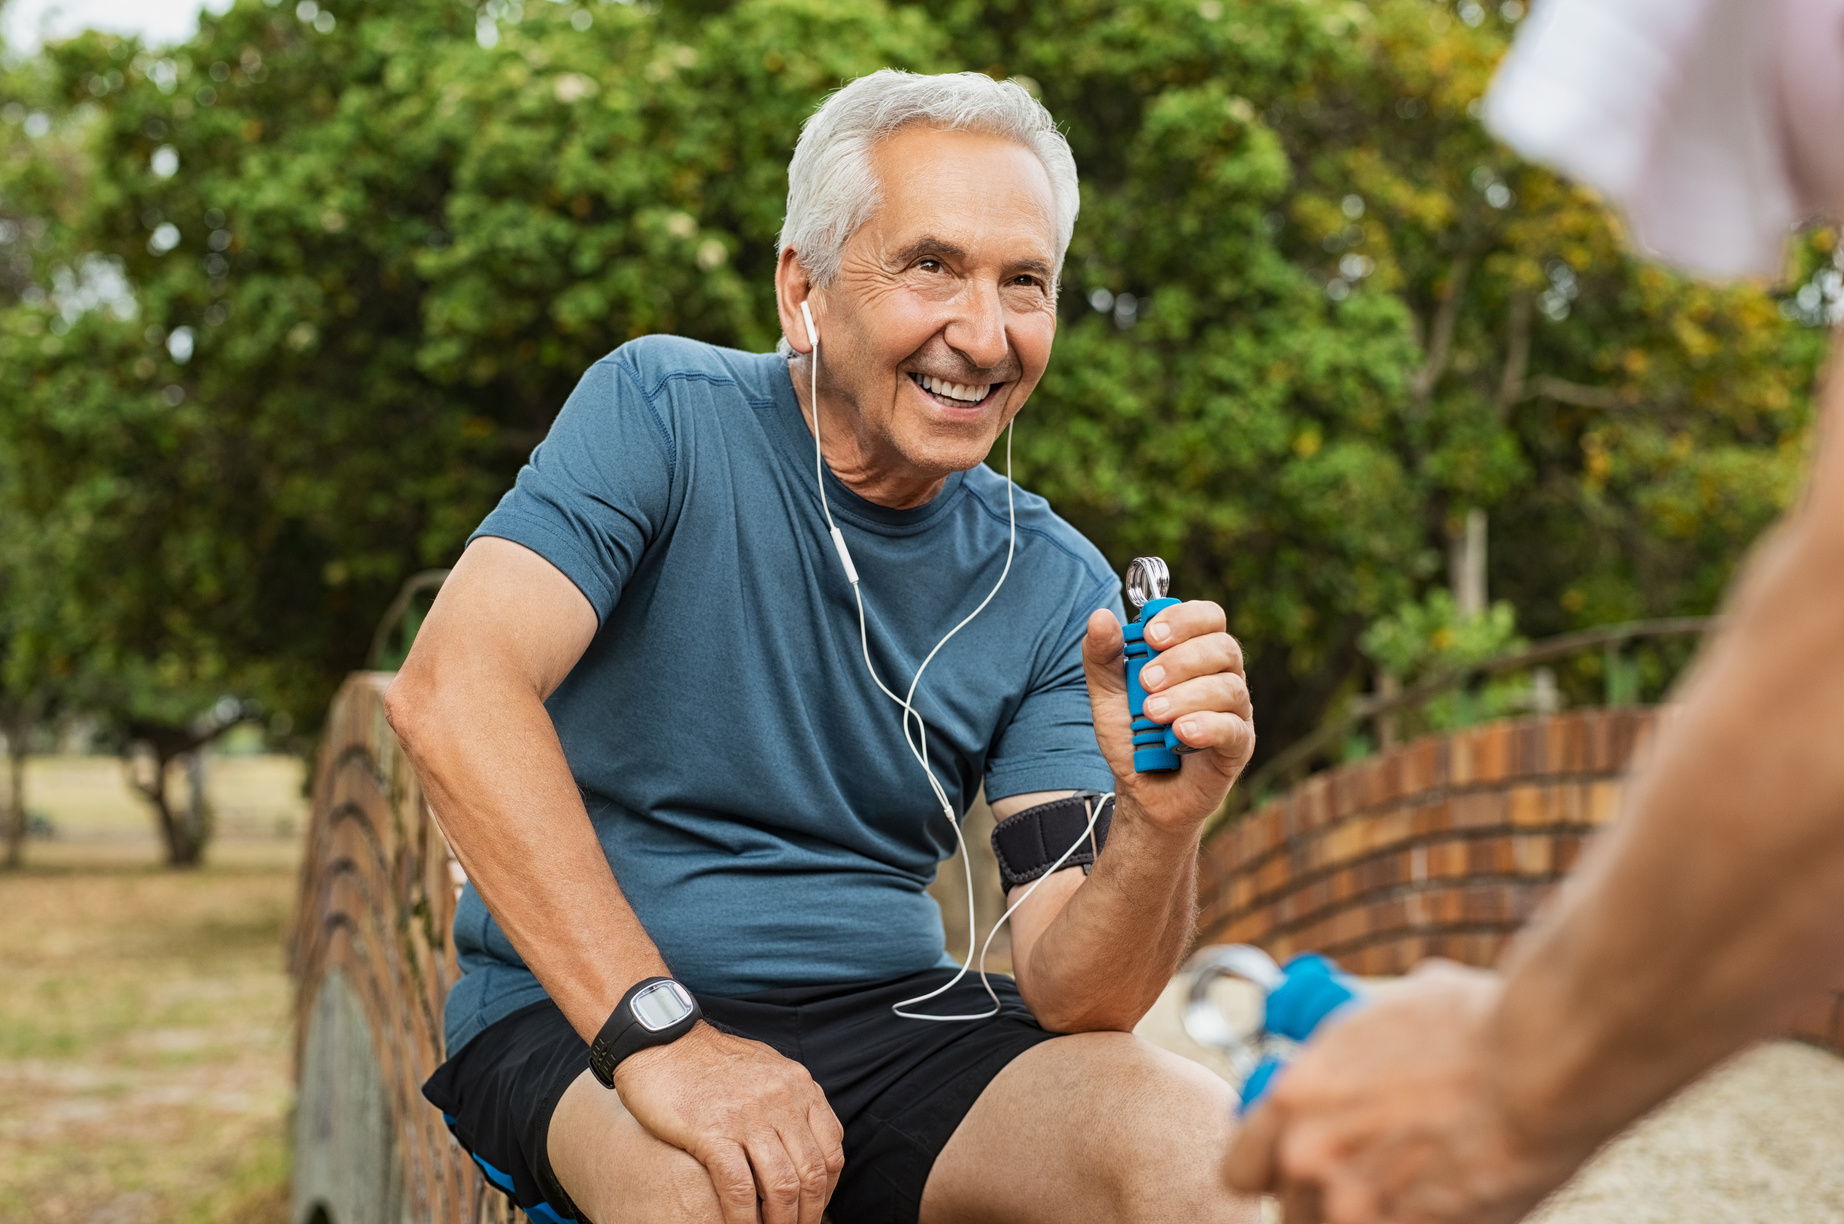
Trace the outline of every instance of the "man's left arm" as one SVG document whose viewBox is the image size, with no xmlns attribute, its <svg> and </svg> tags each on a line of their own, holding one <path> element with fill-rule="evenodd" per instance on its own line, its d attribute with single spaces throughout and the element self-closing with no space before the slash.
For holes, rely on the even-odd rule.
<svg viewBox="0 0 1844 1224">
<path fill-rule="evenodd" d="M 1197 855 L 1203 824 L 1218 807 L 1251 755 L 1256 737 L 1240 646 L 1226 630 L 1225 612 L 1213 602 L 1191 601 L 1163 611 L 1147 627 L 1147 638 L 1162 652 L 1141 671 L 1148 716 L 1173 726 L 1179 738 L 1193 750 L 1177 772 L 1138 774 L 1133 769 L 1122 628 L 1111 611 L 1097 611 L 1089 618 L 1082 653 L 1098 744 L 1115 778 L 1116 802 L 1106 848 L 1087 875 L 1068 869 L 1047 877 L 1012 917 L 1014 970 L 1021 994 L 1041 1023 L 1053 1031 L 1131 1030 L 1158 998 L 1184 954 L 1194 923 Z M 1048 792 L 999 799 L 993 806 L 997 820 L 1060 795 Z M 1007 899 L 1014 905 L 1029 886 L 1020 886 Z"/>
</svg>

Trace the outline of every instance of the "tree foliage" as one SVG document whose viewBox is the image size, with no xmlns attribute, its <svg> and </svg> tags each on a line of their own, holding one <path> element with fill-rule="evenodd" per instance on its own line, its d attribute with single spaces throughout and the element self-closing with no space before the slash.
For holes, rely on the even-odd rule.
<svg viewBox="0 0 1844 1224">
<path fill-rule="evenodd" d="M 1473 115 L 1510 28 L 1504 15 L 1427 0 L 1063 0 L 748 0 L 732 5 L 340 0 L 286 7 L 241 0 L 186 46 L 162 52 L 96 33 L 56 46 L 10 76 L 0 124 L 0 509 L 52 560 L 19 632 L 38 668 L 133 718 L 186 727 L 228 692 L 311 729 L 343 672 L 363 664 L 375 621 L 407 574 L 451 562 L 589 362 L 629 337 L 664 330 L 759 350 L 776 338 L 770 277 L 790 151 L 802 120 L 828 89 L 874 68 L 973 69 L 1025 80 L 1066 126 L 1085 180 L 1052 368 L 1019 431 L 1019 473 L 1118 560 L 1156 550 L 1172 561 L 1178 594 L 1222 599 L 1248 646 L 1267 752 L 1285 745 L 1371 675 L 1363 633 L 1444 582 L 1443 550 L 1468 509 L 1491 512 L 1494 590 L 1531 635 L 1632 615 L 1709 610 L 1746 543 L 1791 496 L 1802 460 L 1825 312 L 1837 297 L 1824 234 L 1802 251 L 1792 290 L 1699 287 L 1634 261 L 1598 202 L 1494 146 Z"/>
</svg>

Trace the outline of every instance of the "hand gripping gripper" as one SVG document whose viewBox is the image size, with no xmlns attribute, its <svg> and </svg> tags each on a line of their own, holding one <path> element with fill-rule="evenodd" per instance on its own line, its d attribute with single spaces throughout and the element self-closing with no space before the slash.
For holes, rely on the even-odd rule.
<svg viewBox="0 0 1844 1224">
<path fill-rule="evenodd" d="M 1131 562 L 1126 575 L 1127 592 L 1138 612 L 1135 620 L 1123 627 L 1134 767 L 1137 773 L 1179 770 L 1181 754 L 1192 751 L 1167 727 L 1144 716 L 1143 706 L 1147 696 L 1140 679 L 1141 668 L 1160 653 L 1143 639 L 1147 624 L 1160 612 L 1182 602 L 1167 595 L 1170 578 L 1166 564 L 1158 557 L 1138 557 Z"/>
<path fill-rule="evenodd" d="M 1324 956 L 1314 953 L 1298 955 L 1281 967 L 1264 951 L 1248 945 L 1222 945 L 1199 950 L 1185 967 L 1193 976 L 1183 1016 L 1186 1032 L 1199 1044 L 1227 1055 L 1240 1097 L 1239 1114 L 1245 1114 L 1261 1100 L 1278 1074 L 1326 1018 L 1341 1009 L 1362 1002 L 1358 984 Z M 1208 995 L 1213 982 L 1226 977 L 1250 982 L 1264 994 L 1261 1023 L 1252 1031 L 1238 1032 Z"/>
</svg>

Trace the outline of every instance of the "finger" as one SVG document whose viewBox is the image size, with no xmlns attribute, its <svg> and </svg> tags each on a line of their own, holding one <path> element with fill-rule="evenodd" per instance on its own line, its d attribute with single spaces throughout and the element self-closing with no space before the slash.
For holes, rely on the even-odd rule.
<svg viewBox="0 0 1844 1224">
<path fill-rule="evenodd" d="M 1093 693 L 1098 687 L 1104 692 L 1126 695 L 1124 637 L 1121 626 L 1108 609 L 1098 609 L 1088 618 L 1082 651 L 1084 667 Z"/>
<path fill-rule="evenodd" d="M 1158 722 L 1169 724 L 1182 715 L 1201 711 L 1227 713 L 1247 721 L 1253 722 L 1253 709 L 1246 681 L 1236 673 L 1219 673 L 1176 684 L 1148 697 L 1143 707 L 1147 716 Z"/>
<path fill-rule="evenodd" d="M 1284 1187 L 1280 1196 L 1283 1224 L 1321 1224 L 1323 1217 L 1319 1187 L 1311 1184 L 1298 1184 Z"/>
<path fill-rule="evenodd" d="M 809 1124 L 821 1147 L 823 1159 L 828 1173 L 827 1196 L 829 1200 L 845 1164 L 843 1148 L 844 1131 L 835 1114 L 826 1102 L 822 1093 L 818 1104 L 809 1111 Z"/>
<path fill-rule="evenodd" d="M 1233 769 L 1240 769 L 1252 755 L 1256 735 L 1251 723 L 1231 714 L 1209 711 L 1201 711 L 1180 716 L 1170 728 L 1186 746 L 1199 751 L 1211 750 L 1229 762 Z"/>
<path fill-rule="evenodd" d="M 1225 1183 L 1233 1190 L 1245 1193 L 1262 1193 L 1272 1190 L 1276 1167 L 1275 1146 L 1280 1133 L 1282 1122 L 1279 1112 L 1270 1105 L 1262 1104 L 1248 1114 L 1223 1163 L 1222 1172 Z"/>
<path fill-rule="evenodd" d="M 693 1153 L 706 1167 L 719 1201 L 725 1224 L 759 1224 L 757 1185 L 747 1155 L 742 1147 L 732 1142 L 724 1142 L 703 1153 Z"/>
<path fill-rule="evenodd" d="M 1239 642 L 1231 634 L 1213 633 L 1179 643 L 1169 649 L 1163 650 L 1142 668 L 1141 681 L 1149 694 L 1189 679 L 1224 673 L 1240 675 L 1244 673 L 1244 656 Z"/>
<path fill-rule="evenodd" d="M 1145 636 L 1156 648 L 1161 650 L 1193 638 L 1224 631 L 1226 627 L 1226 616 L 1221 606 L 1211 601 L 1188 601 L 1158 613 L 1148 624 Z"/>
<path fill-rule="evenodd" d="M 756 1193 L 760 1200 L 762 1224 L 799 1224 L 800 1181 L 795 1162 L 790 1156 L 781 1136 L 771 1130 L 753 1133 L 746 1142 L 749 1161 L 754 1171 Z"/>
<path fill-rule="evenodd" d="M 1088 621 L 1082 649 L 1083 665 L 1091 702 L 1092 718 L 1097 742 L 1111 770 L 1118 776 L 1130 769 L 1132 746 L 1122 630 L 1113 613 L 1103 608 L 1092 613 Z"/>
<path fill-rule="evenodd" d="M 830 1188 L 830 1176 L 821 1146 L 807 1119 L 796 1119 L 787 1128 L 777 1128 L 784 1147 L 792 1163 L 798 1185 L 796 1216 L 799 1224 L 820 1224 Z"/>
</svg>

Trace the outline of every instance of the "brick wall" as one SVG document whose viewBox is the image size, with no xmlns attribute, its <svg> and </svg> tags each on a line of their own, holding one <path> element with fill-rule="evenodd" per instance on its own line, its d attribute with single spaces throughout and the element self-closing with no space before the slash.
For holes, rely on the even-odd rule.
<svg viewBox="0 0 1844 1224">
<path fill-rule="evenodd" d="M 1218 832 L 1201 854 L 1199 943 L 1252 943 L 1281 959 L 1306 950 L 1324 952 L 1358 975 L 1397 975 L 1429 955 L 1487 967 L 1578 858 L 1588 837 L 1619 813 L 1626 772 L 1663 715 L 1655 708 L 1615 708 L 1500 722 L 1420 741 L 1319 775 Z M 1790 1021 L 1788 1032 L 1844 1050 L 1844 994 L 1825 994 Z"/>
</svg>

